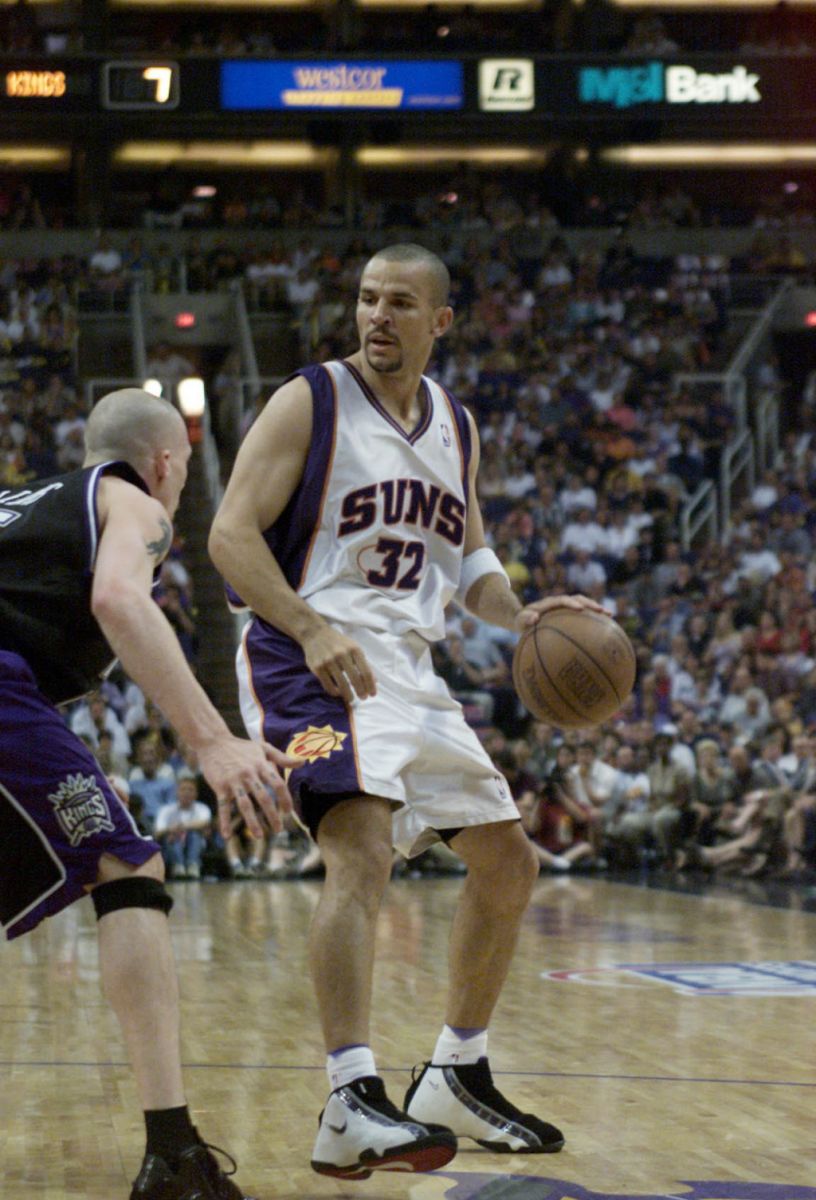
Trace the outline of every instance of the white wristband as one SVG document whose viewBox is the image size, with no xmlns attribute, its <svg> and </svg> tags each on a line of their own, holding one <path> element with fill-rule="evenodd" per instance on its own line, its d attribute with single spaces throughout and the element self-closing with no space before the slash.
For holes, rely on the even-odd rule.
<svg viewBox="0 0 816 1200">
<path fill-rule="evenodd" d="M 464 605 L 468 593 L 473 584 L 480 578 L 489 574 L 498 574 L 502 576 L 509 589 L 510 581 L 503 566 L 494 551 L 488 547 L 481 547 L 463 558 L 459 584 L 454 597 L 460 604 Z"/>
</svg>

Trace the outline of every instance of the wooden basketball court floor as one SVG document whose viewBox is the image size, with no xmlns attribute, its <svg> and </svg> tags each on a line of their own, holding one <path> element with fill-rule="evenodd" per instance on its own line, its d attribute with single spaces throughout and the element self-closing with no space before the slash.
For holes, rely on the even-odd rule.
<svg viewBox="0 0 816 1200">
<path fill-rule="evenodd" d="M 326 1084 L 313 999 L 307 981 L 306 934 L 320 882 L 178 883 L 172 923 L 182 985 L 185 1073 L 195 1118 L 208 1139 L 238 1156 L 242 1186 L 261 1200 L 478 1200 L 585 1200 L 629 1196 L 707 1200 L 816 1200 L 816 918 L 814 897 L 803 888 L 788 908 L 774 908 L 723 890 L 696 895 L 585 877 L 541 880 L 525 923 L 517 957 L 491 1031 L 491 1059 L 499 1084 L 517 1103 L 561 1124 L 568 1142 L 558 1156 L 499 1156 L 466 1143 L 447 1169 L 432 1175 L 376 1175 L 364 1182 L 344 1183 L 316 1176 L 307 1165 Z M 100 995 L 92 905 L 87 900 L 2 951 L 0 1006 L 0 1197 L 5 1200 L 125 1200 L 142 1153 L 142 1120 L 115 1023 Z M 400 1101 L 412 1065 L 429 1056 L 443 1015 L 446 935 L 460 882 L 455 879 L 405 879 L 392 882 L 380 927 L 373 1046 L 392 1097 Z"/>
</svg>

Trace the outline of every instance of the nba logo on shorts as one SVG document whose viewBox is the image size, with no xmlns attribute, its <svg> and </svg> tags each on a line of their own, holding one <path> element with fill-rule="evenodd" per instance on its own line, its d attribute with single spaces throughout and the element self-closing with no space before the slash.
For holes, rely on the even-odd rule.
<svg viewBox="0 0 816 1200">
<path fill-rule="evenodd" d="M 444 446 L 449 448 L 451 445 L 451 435 L 449 427 L 443 423 L 440 425 L 442 441 Z"/>
</svg>

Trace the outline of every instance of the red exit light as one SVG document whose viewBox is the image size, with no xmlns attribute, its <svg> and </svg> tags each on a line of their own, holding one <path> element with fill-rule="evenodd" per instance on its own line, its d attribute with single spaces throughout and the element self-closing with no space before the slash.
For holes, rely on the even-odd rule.
<svg viewBox="0 0 816 1200">
<path fill-rule="evenodd" d="M 804 324 L 808 327 L 816 327 L 816 311 L 810 311 L 805 315 L 804 320 Z"/>
<path fill-rule="evenodd" d="M 183 311 L 176 314 L 174 318 L 174 323 L 177 328 L 182 329 L 190 329 L 194 327 L 196 323 L 196 317 L 193 312 Z M 816 314 L 812 315 L 816 318 Z"/>
</svg>

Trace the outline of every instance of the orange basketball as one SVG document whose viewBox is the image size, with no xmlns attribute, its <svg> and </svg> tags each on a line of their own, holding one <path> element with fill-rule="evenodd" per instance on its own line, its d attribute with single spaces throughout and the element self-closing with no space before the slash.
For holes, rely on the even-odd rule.
<svg viewBox="0 0 816 1200">
<path fill-rule="evenodd" d="M 534 626 L 523 634 L 515 650 L 513 661 L 514 686 L 522 702 L 536 718 L 562 728 L 581 728 L 600 724 L 617 712 L 630 694 L 635 683 L 636 659 L 631 642 L 623 630 L 611 617 L 586 610 L 557 608 L 544 614 Z"/>
</svg>

